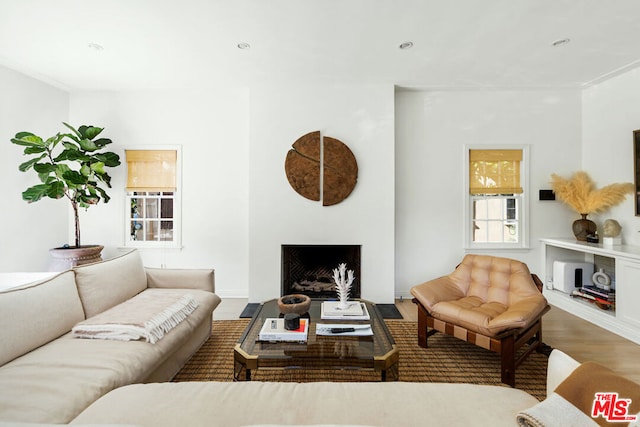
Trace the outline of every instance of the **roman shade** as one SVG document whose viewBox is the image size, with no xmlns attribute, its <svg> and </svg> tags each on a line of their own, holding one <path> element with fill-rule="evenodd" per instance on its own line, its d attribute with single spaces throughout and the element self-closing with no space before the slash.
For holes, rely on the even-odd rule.
<svg viewBox="0 0 640 427">
<path fill-rule="evenodd" d="M 521 149 L 471 149 L 469 152 L 469 190 L 470 194 L 514 194 L 524 193 L 520 181 L 520 166 L 523 156 Z"/>
<path fill-rule="evenodd" d="M 127 191 L 134 192 L 172 192 L 176 190 L 177 150 L 125 150 L 128 170 L 127 175 Z"/>
</svg>

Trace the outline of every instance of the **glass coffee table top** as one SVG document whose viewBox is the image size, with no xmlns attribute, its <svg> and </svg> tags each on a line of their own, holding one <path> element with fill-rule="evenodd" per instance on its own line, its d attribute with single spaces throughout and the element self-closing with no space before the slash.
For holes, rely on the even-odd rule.
<svg viewBox="0 0 640 427">
<path fill-rule="evenodd" d="M 321 320 L 321 300 L 313 300 L 308 315 L 310 321 L 307 343 L 271 342 L 258 341 L 259 332 L 267 318 L 282 317 L 275 299 L 261 304 L 234 349 L 234 380 L 251 380 L 251 370 L 264 368 L 275 369 L 297 368 L 302 369 L 366 369 L 380 372 L 382 381 L 398 379 L 398 365 L 399 351 L 382 317 L 378 312 L 374 304 L 363 300 L 370 315 L 370 321 Z M 373 336 L 324 336 L 316 335 L 316 327 L 318 323 L 353 323 L 371 324 Z"/>
</svg>

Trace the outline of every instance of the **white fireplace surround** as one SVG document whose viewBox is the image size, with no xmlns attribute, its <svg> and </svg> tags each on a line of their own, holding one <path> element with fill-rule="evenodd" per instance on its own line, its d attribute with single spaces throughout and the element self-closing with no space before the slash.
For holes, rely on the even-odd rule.
<svg viewBox="0 0 640 427">
<path fill-rule="evenodd" d="M 250 109 L 249 182 L 249 302 L 259 302 L 278 297 L 280 293 L 280 260 L 282 243 L 295 244 L 338 245 L 356 243 L 361 245 L 361 280 L 368 285 L 362 289 L 362 297 L 376 303 L 394 303 L 394 250 L 395 210 L 394 205 L 395 183 L 394 88 L 390 85 L 355 86 L 307 87 L 302 91 L 290 90 L 285 91 L 273 86 L 252 88 Z M 320 202 L 310 201 L 297 194 L 288 183 L 284 168 L 285 155 L 299 136 L 315 130 L 339 139 L 350 147 L 359 165 L 358 181 L 352 193 L 338 205 L 324 207 Z M 278 116 L 282 120 L 274 120 L 274 100 L 277 100 Z"/>
</svg>

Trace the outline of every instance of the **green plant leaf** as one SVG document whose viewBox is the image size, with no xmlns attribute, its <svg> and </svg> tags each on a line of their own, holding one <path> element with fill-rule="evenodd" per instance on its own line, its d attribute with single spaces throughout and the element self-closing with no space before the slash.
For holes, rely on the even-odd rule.
<svg viewBox="0 0 640 427">
<path fill-rule="evenodd" d="M 80 147 L 74 143 L 69 141 L 63 141 L 62 144 L 65 149 L 78 151 Z"/>
<path fill-rule="evenodd" d="M 98 203 L 100 201 L 100 197 L 96 195 L 88 193 L 79 193 L 78 195 L 78 199 L 82 206 L 85 207 L 89 207 L 90 205 L 94 205 Z"/>
<path fill-rule="evenodd" d="M 49 184 L 49 188 L 47 192 L 47 196 L 51 198 L 57 199 L 62 198 L 65 194 L 65 186 L 63 182 L 59 181 L 56 181 Z"/>
<path fill-rule="evenodd" d="M 62 137 L 68 138 L 77 143 L 78 142 L 82 139 L 75 135 L 75 134 L 66 133 L 62 135 L 64 136 Z M 68 142 L 70 141 L 65 141 Z"/>
<path fill-rule="evenodd" d="M 30 203 L 36 202 L 46 195 L 50 185 L 44 184 L 39 184 L 29 188 L 22 193 L 22 199 Z"/>
<path fill-rule="evenodd" d="M 16 133 L 15 137 L 16 139 L 20 139 L 31 136 L 35 136 L 33 133 L 25 131 L 20 132 Z"/>
<path fill-rule="evenodd" d="M 37 146 L 29 146 L 24 149 L 23 153 L 26 155 L 36 154 L 46 152 L 46 148 L 45 147 Z"/>
<path fill-rule="evenodd" d="M 72 126 L 65 122 L 63 122 L 63 126 L 64 125 L 72 131 L 74 135 L 75 135 L 79 138 L 83 138 L 83 136 Z"/>
<path fill-rule="evenodd" d="M 100 138 L 93 141 L 97 147 L 102 148 L 112 143 L 112 140 L 107 138 Z"/>
<path fill-rule="evenodd" d="M 31 159 L 21 164 L 20 164 L 18 169 L 23 172 L 25 172 L 31 168 L 32 168 L 34 164 L 35 164 L 43 158 L 45 157 L 45 154 L 42 155 L 36 158 Z"/>
<path fill-rule="evenodd" d="M 17 134 L 16 133 L 16 138 L 11 138 L 11 142 L 17 145 L 32 147 L 35 146 L 40 147 L 44 146 L 43 140 L 39 136 L 26 132 L 22 132 Z M 22 135 L 19 137 L 17 136 Z"/>
<path fill-rule="evenodd" d="M 56 172 L 56 176 L 61 177 L 65 174 L 64 173 L 71 170 L 69 166 L 68 165 L 63 163 L 60 163 L 56 165 L 57 168 Z"/>
<path fill-rule="evenodd" d="M 99 173 L 95 173 L 94 176 L 97 180 L 102 182 L 106 184 L 108 188 L 111 188 L 111 183 L 110 185 L 111 178 L 106 172 L 101 174 Z M 96 186 L 97 188 L 97 183 Z"/>
<path fill-rule="evenodd" d="M 104 203 L 108 203 L 110 199 L 110 198 L 107 194 L 103 189 L 99 187 L 95 187 L 95 188 L 100 194 L 102 198 Z"/>
<path fill-rule="evenodd" d="M 95 162 L 97 163 L 92 163 L 90 167 L 92 171 L 93 171 L 98 174 L 102 175 L 106 173 L 105 172 L 104 168 L 105 164 L 102 162 Z"/>
<path fill-rule="evenodd" d="M 49 173 L 38 173 L 38 176 L 41 182 L 46 183 L 51 177 L 51 175 Z"/>
<path fill-rule="evenodd" d="M 62 174 L 62 178 L 71 184 L 78 185 L 83 185 L 87 183 L 88 181 L 87 177 L 76 171 L 70 170 L 67 171 Z"/>
<path fill-rule="evenodd" d="M 105 166 L 110 167 L 115 167 L 121 164 L 119 155 L 115 153 L 109 152 L 105 153 L 99 153 L 94 155 L 94 157 L 105 164 Z"/>
<path fill-rule="evenodd" d="M 91 172 L 92 168 L 91 169 L 88 165 L 84 164 L 80 169 L 80 174 L 82 174 L 84 176 L 88 177 Z"/>
<path fill-rule="evenodd" d="M 88 139 L 92 140 L 93 139 L 103 131 L 103 128 L 91 126 L 92 125 L 86 126 L 88 125 L 81 125 L 78 130 L 82 137 Z"/>
<path fill-rule="evenodd" d="M 44 143 L 45 146 L 50 147 L 51 150 L 56 147 L 59 142 L 63 139 L 65 135 L 59 133 L 47 139 Z"/>
<path fill-rule="evenodd" d="M 35 171 L 39 174 L 48 174 L 57 170 L 56 166 L 50 163 L 38 163 L 33 166 Z"/>
<path fill-rule="evenodd" d="M 85 162 L 90 160 L 90 156 L 84 153 L 76 148 L 77 149 L 66 149 L 61 152 L 58 156 L 54 158 L 54 162 L 58 162 L 66 160 L 71 161 Z"/>
<path fill-rule="evenodd" d="M 100 147 L 97 146 L 94 142 L 89 139 L 80 139 L 79 143 L 82 149 L 86 151 L 91 152 L 98 150 Z"/>
<path fill-rule="evenodd" d="M 64 196 L 64 185 L 57 181 L 50 184 L 46 184 L 46 183 L 35 185 L 29 188 L 22 193 L 22 199 L 28 202 L 32 203 L 37 201 L 46 196 L 51 198 L 58 199 Z"/>
</svg>

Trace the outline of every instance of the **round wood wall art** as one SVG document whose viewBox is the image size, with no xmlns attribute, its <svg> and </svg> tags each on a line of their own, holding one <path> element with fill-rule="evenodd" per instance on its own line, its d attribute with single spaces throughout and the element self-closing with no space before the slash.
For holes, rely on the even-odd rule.
<svg viewBox="0 0 640 427">
<path fill-rule="evenodd" d="M 286 176 L 293 189 L 305 198 L 316 201 L 322 200 L 324 206 L 328 206 L 338 204 L 349 196 L 355 187 L 357 181 L 358 167 L 355 157 L 347 145 L 337 139 L 329 137 L 321 137 L 319 130 L 302 136 L 295 141 L 286 156 L 285 165 Z M 320 183 L 323 183 L 321 192 Z"/>
</svg>

